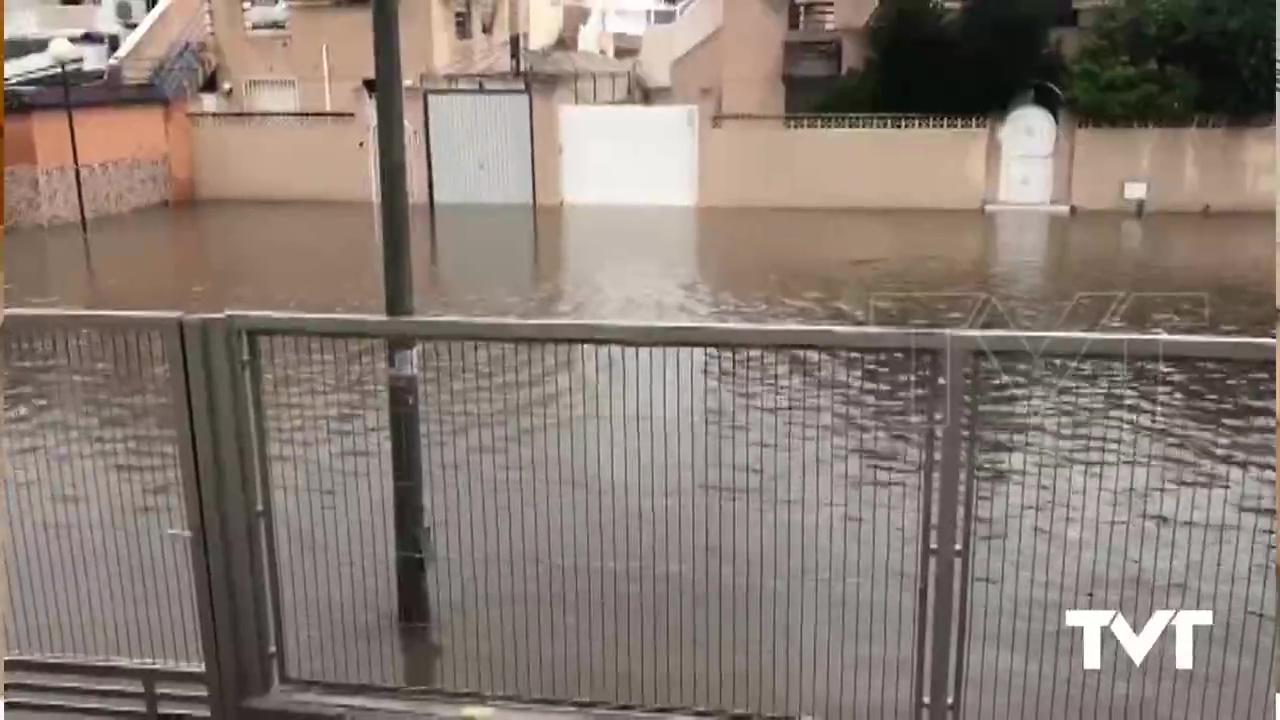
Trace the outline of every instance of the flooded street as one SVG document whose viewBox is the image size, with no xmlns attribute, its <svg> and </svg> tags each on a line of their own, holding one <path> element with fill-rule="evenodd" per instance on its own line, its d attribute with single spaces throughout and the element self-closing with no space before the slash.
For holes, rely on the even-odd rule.
<svg viewBox="0 0 1280 720">
<path fill-rule="evenodd" d="M 383 344 L 362 339 L 255 336 L 281 609 L 283 670 L 292 679 L 345 683 L 432 685 L 491 694 L 827 717 L 911 717 L 924 500 L 934 490 L 934 433 L 908 420 L 940 390 L 928 354 L 882 351 L 474 341 L 422 343 L 419 374 L 430 551 L 427 592 L 435 614 L 430 635 L 407 661 L 396 636 Z M 1040 363 L 1015 356 L 976 365 L 973 533 L 960 718 L 1182 718 L 1267 716 L 1275 648 L 1275 372 L 1270 362 L 1201 361 Z M 645 321 L 964 326 L 1274 335 L 1274 216 L 986 217 L 980 214 L 615 210 L 453 212 L 415 218 L 415 283 L 422 314 Z M 6 341 L 5 452 L 14 480 L 9 498 L 19 583 L 8 635 L 19 652 L 199 661 L 186 560 L 168 355 L 159 336 L 112 338 L 73 333 L 60 341 L 12 332 Z M 6 237 L 6 302 L 12 306 L 379 313 L 383 303 L 373 209 L 365 206 L 221 204 L 95 222 L 89 272 L 75 227 Z M 1080 632 L 1061 627 L 1065 608 L 1119 608 L 1135 624 L 1164 608 L 1213 608 L 1215 627 L 1197 632 L 1195 671 L 1173 671 L 1171 637 L 1136 671 L 1105 639 L 1103 673 L 1081 671 Z"/>
<path fill-rule="evenodd" d="M 580 209 L 539 212 L 536 226 L 528 209 L 469 209 L 441 213 L 433 263 L 429 215 L 419 208 L 413 220 L 417 304 L 421 313 L 640 320 L 795 321 L 840 324 L 867 322 L 877 306 L 886 325 L 922 319 L 912 309 L 926 304 L 930 319 L 953 324 L 973 308 L 973 296 L 910 304 L 882 296 L 901 293 L 985 293 L 997 298 L 1021 326 L 1030 329 L 1052 328 L 1077 293 L 1186 293 L 1182 299 L 1139 297 L 1119 320 L 1128 325 L 1159 324 L 1166 329 L 1274 335 L 1274 217 L 1269 215 L 1155 216 L 1140 221 L 1116 215 L 988 217 L 975 213 L 626 209 Z M 372 205 L 223 203 L 147 212 L 93 223 L 91 277 L 75 226 L 6 236 L 6 301 L 9 305 L 217 311 L 231 309 L 381 313 L 381 264 Z M 1092 307 L 1066 324 L 1087 326 L 1097 320 L 1099 298 Z"/>
</svg>

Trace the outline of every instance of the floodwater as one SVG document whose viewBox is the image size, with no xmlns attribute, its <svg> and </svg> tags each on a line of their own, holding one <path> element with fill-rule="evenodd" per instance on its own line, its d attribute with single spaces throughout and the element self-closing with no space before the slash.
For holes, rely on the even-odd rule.
<svg viewBox="0 0 1280 720">
<path fill-rule="evenodd" d="M 621 209 L 544 210 L 535 221 L 527 208 L 447 211 L 438 218 L 434 257 L 426 211 L 413 217 L 417 304 L 420 313 L 654 320 L 777 321 L 898 324 L 923 320 L 955 323 L 971 311 L 978 293 L 993 296 L 1021 328 L 1053 328 L 1077 294 L 1113 293 L 1086 299 L 1067 318 L 1066 327 L 1093 326 L 1116 293 L 1159 293 L 1133 297 L 1116 318 L 1122 324 L 1246 334 L 1274 334 L 1274 215 L 1153 216 L 1141 221 L 1118 215 L 1082 215 L 1070 219 L 964 213 Z M 215 311 L 233 309 L 381 313 L 381 263 L 372 205 L 214 203 L 101 220 L 92 226 L 90 278 L 76 226 L 6 235 L 5 258 L 7 305 Z M 959 293 L 967 295 L 905 303 L 900 293 Z"/>
<path fill-rule="evenodd" d="M 513 696 L 835 717 L 909 717 L 917 652 L 923 500 L 932 494 L 937 442 L 914 414 L 936 391 L 924 354 L 558 344 L 425 343 L 419 356 L 433 624 L 408 658 L 397 649 L 385 389 L 378 346 L 362 341 L 263 337 L 258 344 L 285 675 L 324 682 L 431 685 Z M 1072 369 L 1015 358 L 979 369 L 972 544 L 960 704 L 962 718 L 1175 717 L 1265 717 L 1276 644 L 1274 569 L 1274 369 L 1270 364 L 1089 361 Z M 988 218 L 978 214 L 616 210 L 531 214 L 514 210 L 442 213 L 431 244 L 427 217 L 415 218 L 417 304 L 423 313 L 671 321 L 909 324 L 1273 334 L 1273 216 Z M 6 438 L 17 585 L 10 636 L 18 652 L 198 660 L 172 427 L 168 360 L 160 338 L 82 335 L 60 344 L 22 336 L 7 341 Z M 377 313 L 382 303 L 371 207 L 222 204 L 96 222 L 89 274 L 74 227 L 7 237 L 6 300 L 12 305 L 213 311 L 225 308 Z M 1135 624 L 1162 607 L 1214 609 L 1215 628 L 1198 631 L 1194 671 L 1174 671 L 1170 636 L 1135 670 L 1105 640 L 1102 672 L 1082 672 L 1079 633 L 1061 626 L 1065 608 L 1119 608 Z"/>
</svg>

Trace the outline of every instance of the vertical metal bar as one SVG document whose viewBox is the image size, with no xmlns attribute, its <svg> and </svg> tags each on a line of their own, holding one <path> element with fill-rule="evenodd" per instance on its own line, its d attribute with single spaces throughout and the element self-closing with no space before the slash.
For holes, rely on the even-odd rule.
<svg viewBox="0 0 1280 720">
<path fill-rule="evenodd" d="M 86 212 L 76 130 L 73 114 L 71 92 L 68 69 L 65 63 L 59 63 L 64 100 L 64 105 L 67 122 L 74 175 L 74 183 L 76 192 L 79 224 L 81 231 L 81 237 L 88 270 L 92 276 L 92 265 L 90 261 L 90 254 Z"/>
<path fill-rule="evenodd" d="M 931 720 L 946 720 L 949 713 L 949 685 L 953 635 L 953 621 L 956 575 L 955 567 L 961 476 L 963 469 L 963 423 L 965 408 L 965 371 L 969 357 L 967 350 L 952 339 L 948 343 L 945 360 L 946 403 L 944 409 L 945 415 L 942 426 L 935 564 L 935 595 L 933 619 L 928 715 Z"/>
<path fill-rule="evenodd" d="M 423 91 L 423 143 L 424 147 L 427 179 L 428 215 L 429 234 L 430 238 L 429 247 L 430 265 L 435 267 L 437 259 L 437 233 L 434 161 L 432 144 L 431 121 L 431 100 L 432 92 L 424 86 Z"/>
<path fill-rule="evenodd" d="M 157 720 L 159 716 L 158 700 L 156 690 L 156 685 L 154 676 L 149 673 L 143 675 L 141 682 L 143 687 L 145 708 L 146 717 L 150 720 Z"/>
<path fill-rule="evenodd" d="M 265 691 L 269 686 L 269 675 L 263 673 L 259 646 L 264 636 L 260 631 L 257 595 L 262 575 L 253 551 L 252 490 L 243 477 L 245 457 L 239 444 L 238 426 L 243 420 L 238 408 L 240 387 L 236 375 L 238 357 L 227 320 L 222 317 L 203 318 L 208 383 L 205 389 L 212 401 L 210 417 L 215 453 L 212 459 L 216 466 L 216 500 L 206 507 L 217 513 L 222 529 L 221 544 L 226 555 L 227 573 L 223 585 L 214 579 L 214 587 L 226 588 L 235 614 L 227 619 L 224 647 L 231 649 L 230 657 L 243 699 Z"/>
<path fill-rule="evenodd" d="M 247 410 L 251 424 L 251 445 L 256 473 L 260 523 L 266 562 L 266 586 L 264 600 L 269 604 L 271 615 L 271 641 L 268 653 L 276 674 L 276 682 L 287 680 L 285 664 L 286 650 L 282 612 L 282 598 L 271 487 L 270 465 L 267 450 L 267 435 L 263 397 L 263 362 L 259 338 L 250 335 L 244 337 L 248 382 Z"/>
<path fill-rule="evenodd" d="M 172 418 L 187 526 L 192 579 L 199 629 L 201 655 L 204 659 L 206 682 L 215 717 L 219 716 L 218 665 L 216 661 L 216 640 L 203 516 L 200 478 L 197 469 L 197 450 L 195 444 L 192 395 L 193 389 L 189 384 L 188 362 L 181 321 L 175 321 L 172 326 L 161 330 L 160 337 L 167 363 Z"/>
<path fill-rule="evenodd" d="M 538 206 L 538 197 L 536 159 L 536 149 L 534 123 L 533 90 L 532 79 L 526 74 L 525 79 L 525 89 L 528 102 L 528 126 L 531 196 L 531 202 L 534 216 L 533 229 L 535 253 L 536 252 L 538 236 L 536 211 Z"/>
<path fill-rule="evenodd" d="M 184 476 L 184 488 L 195 491 L 188 495 L 187 505 L 193 542 L 192 557 L 201 620 L 202 642 L 211 709 L 214 717 L 231 717 L 242 696 L 235 663 L 234 605 L 229 591 L 232 581 L 220 514 L 219 469 L 216 432 L 214 420 L 212 381 L 208 357 L 207 318 L 187 318 L 182 321 L 181 330 L 185 406 L 189 416 L 189 423 L 179 423 L 190 435 L 183 444 L 189 448 L 190 458 Z"/>
<path fill-rule="evenodd" d="M 962 510 L 964 514 L 959 545 L 960 566 L 958 607 L 956 620 L 957 626 L 955 637 L 955 668 L 952 701 L 958 715 L 962 696 L 969 616 L 971 563 L 973 554 L 976 495 L 976 469 L 978 442 L 982 386 L 977 366 L 972 366 L 972 376 L 967 395 L 971 400 L 967 426 L 968 436 L 963 474 L 964 494 Z"/>
<path fill-rule="evenodd" d="M 399 0 L 379 0 L 373 7 L 372 16 L 378 126 L 379 168 L 385 311 L 388 316 L 413 315 L 413 289 L 404 136 L 403 88 L 399 36 Z M 420 625 L 430 621 L 425 584 L 425 566 L 421 538 L 423 530 L 423 489 L 417 379 L 413 357 L 414 343 L 391 338 L 388 344 L 388 380 L 398 609 L 401 624 Z"/>
<path fill-rule="evenodd" d="M 228 506 L 239 510 L 232 530 L 239 556 L 237 561 L 245 563 L 234 575 L 239 581 L 237 589 L 241 612 L 249 629 L 241 652 L 254 655 L 254 662 L 245 668 L 252 680 L 248 686 L 253 693 L 266 692 L 275 680 L 269 651 L 275 639 L 271 637 L 269 582 L 263 560 L 265 544 L 271 542 L 263 534 L 262 514 L 264 510 L 258 496 L 260 479 L 255 454 L 255 420 L 250 411 L 250 390 L 246 381 L 245 366 L 248 362 L 244 335 L 234 330 L 224 318 L 219 318 L 211 327 L 216 342 L 210 348 L 218 354 L 221 386 L 216 388 L 219 397 L 225 397 L 225 406 L 220 408 L 219 419 L 225 429 L 221 435 L 227 439 L 227 466 L 237 483 L 226 483 L 227 489 L 236 491 L 237 501 Z"/>
</svg>

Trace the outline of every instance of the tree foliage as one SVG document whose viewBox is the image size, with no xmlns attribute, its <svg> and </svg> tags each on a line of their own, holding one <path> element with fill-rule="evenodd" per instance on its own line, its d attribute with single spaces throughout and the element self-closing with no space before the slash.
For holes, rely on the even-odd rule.
<svg viewBox="0 0 1280 720">
<path fill-rule="evenodd" d="M 862 71 L 844 78 L 819 110 L 825 112 L 860 112 L 980 114 L 1004 109 L 1019 91 L 1025 90 L 1035 79 L 1050 79 L 1056 65 L 1046 51 L 1052 16 L 1052 0 L 968 0 L 958 14 L 950 12 L 933 0 L 882 0 L 868 30 L 868 59 Z"/>
<path fill-rule="evenodd" d="M 1274 112 L 1273 80 L 1275 4 L 1270 0 L 1123 0 L 1104 9 L 1070 70 L 1069 102 L 1081 116 L 1104 121 L 1137 120 L 1177 120 L 1196 113 L 1242 118 Z"/>
<path fill-rule="evenodd" d="M 1073 109 L 1084 117 L 1101 121 L 1178 120 L 1200 113 L 1241 118 L 1274 112 L 1275 92 L 1280 92 L 1280 60 L 1275 60 L 1275 2 L 1271 0 L 1111 0 L 1091 26 L 1081 29 L 1084 41 L 1077 57 L 1067 64 L 1048 39 L 1058 4 L 1055 0 L 965 0 L 959 12 L 946 11 L 936 0 L 882 0 L 867 31 L 868 59 L 861 71 L 841 79 L 834 92 L 816 108 L 821 112 L 980 114 L 1001 111 L 1039 80 L 1062 86 Z"/>
</svg>

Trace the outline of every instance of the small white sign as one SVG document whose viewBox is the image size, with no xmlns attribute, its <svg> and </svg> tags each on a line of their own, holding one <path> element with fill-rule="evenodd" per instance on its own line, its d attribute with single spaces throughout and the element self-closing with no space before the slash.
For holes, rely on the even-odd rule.
<svg viewBox="0 0 1280 720">
<path fill-rule="evenodd" d="M 1125 201 L 1146 201 L 1148 193 L 1148 183 L 1144 181 L 1126 181 L 1123 185 L 1123 196 Z"/>
</svg>

